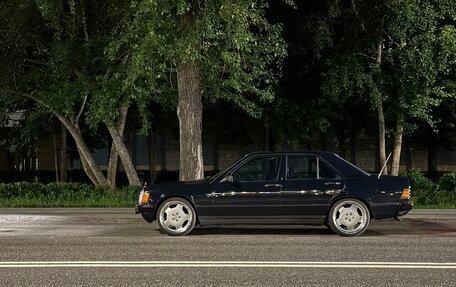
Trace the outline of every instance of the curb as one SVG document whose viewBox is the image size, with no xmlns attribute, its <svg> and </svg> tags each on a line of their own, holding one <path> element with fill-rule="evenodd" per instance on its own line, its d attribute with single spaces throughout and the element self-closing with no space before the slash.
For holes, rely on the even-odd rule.
<svg viewBox="0 0 456 287">
<path fill-rule="evenodd" d="M 431 221 L 435 223 L 445 221 L 456 220 L 456 209 L 412 209 L 408 214 L 404 216 L 405 219 L 424 220 Z"/>
<path fill-rule="evenodd" d="M 45 223 L 62 224 L 110 224 L 114 223 L 123 224 L 133 224 L 146 223 L 140 214 L 134 214 L 134 208 L 0 208 L 0 224 L 13 224 L 17 223 L 26 224 L 41 224 Z M 420 220 L 431 221 L 435 223 L 440 222 L 456 220 L 456 209 L 417 209 L 402 217 L 405 220 Z"/>
<path fill-rule="evenodd" d="M 97 224 L 110 224 L 114 223 L 119 224 L 129 224 L 146 223 L 140 214 L 132 216 L 120 216 L 86 215 L 34 215 L 30 214 L 26 215 L 22 214 L 11 215 L 0 214 L 0 224 L 30 224 L 34 225 L 45 224 L 54 224 L 58 225 L 61 224 L 65 225 L 72 224 L 88 224 L 92 225 Z"/>
<path fill-rule="evenodd" d="M 134 208 L 0 208 L 0 223 L 43 224 L 43 223 L 64 224 L 107 224 L 116 223 L 120 224 L 124 223 L 141 223 L 145 222 L 140 214 L 135 214 Z"/>
</svg>

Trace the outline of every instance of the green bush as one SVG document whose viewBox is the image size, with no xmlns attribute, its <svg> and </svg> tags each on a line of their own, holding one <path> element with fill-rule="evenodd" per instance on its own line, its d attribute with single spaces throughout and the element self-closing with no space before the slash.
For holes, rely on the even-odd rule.
<svg viewBox="0 0 456 287">
<path fill-rule="evenodd" d="M 0 184 L 0 207 L 133 207 L 137 200 L 139 192 L 139 188 L 135 187 L 128 187 L 119 189 L 115 191 L 110 191 L 105 188 L 79 183 L 53 183 L 47 184 L 24 182 L 16 183 Z M 412 200 L 416 206 L 422 207 L 443 208 L 456 208 L 456 193 L 454 189 L 454 173 L 451 175 L 445 175 L 439 180 L 440 188 L 430 180 L 423 175 L 419 170 L 415 169 L 401 175 L 408 178 L 411 184 L 412 190 Z"/>
<path fill-rule="evenodd" d="M 400 175 L 402 176 L 407 177 L 410 183 L 412 192 L 421 191 L 431 191 L 435 190 L 436 187 L 433 181 L 428 178 L 418 169 L 411 169 L 407 172 Z"/>
<path fill-rule="evenodd" d="M 0 184 L 0 206 L 3 207 L 132 207 L 136 202 L 139 190 L 137 187 L 130 187 L 124 188 L 114 191 L 110 191 L 106 188 L 93 186 L 92 185 L 77 183 L 53 183 L 47 184 L 23 182 L 18 183 Z"/>
<path fill-rule="evenodd" d="M 435 193 L 436 185 L 429 179 L 418 169 L 410 169 L 408 172 L 400 174 L 405 177 L 409 180 L 411 188 L 411 194 L 412 200 L 415 205 L 422 206 L 426 206 L 433 205 L 436 200 L 436 195 Z"/>
<path fill-rule="evenodd" d="M 445 191 L 449 191 L 456 192 L 456 171 L 452 171 L 454 172 L 444 174 L 438 181 L 439 189 Z"/>
</svg>

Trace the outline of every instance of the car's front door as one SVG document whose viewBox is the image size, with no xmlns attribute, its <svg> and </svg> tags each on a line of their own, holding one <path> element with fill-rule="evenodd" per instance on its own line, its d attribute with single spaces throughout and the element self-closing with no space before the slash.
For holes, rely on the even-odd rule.
<svg viewBox="0 0 456 287">
<path fill-rule="evenodd" d="M 302 155 L 290 155 L 285 158 L 286 170 L 285 178 L 282 184 L 281 193 L 281 214 L 284 220 L 299 223 L 315 223 L 321 224 L 325 218 L 330 206 L 331 199 L 344 189 L 344 181 L 331 167 L 314 154 L 304 154 Z"/>
<path fill-rule="evenodd" d="M 220 223 L 264 223 L 278 218 L 280 211 L 280 196 L 281 182 L 279 179 L 279 172 L 282 155 L 259 155 L 248 160 L 241 166 L 236 168 L 227 175 L 224 180 L 215 185 L 213 193 L 213 199 L 216 217 Z"/>
</svg>

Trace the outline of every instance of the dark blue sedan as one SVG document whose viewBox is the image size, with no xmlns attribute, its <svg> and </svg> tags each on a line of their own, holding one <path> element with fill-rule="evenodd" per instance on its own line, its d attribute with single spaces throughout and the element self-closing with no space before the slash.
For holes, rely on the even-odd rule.
<svg viewBox="0 0 456 287">
<path fill-rule="evenodd" d="M 345 236 L 356 236 L 362 234 L 367 228 L 371 219 L 397 218 L 409 212 L 412 208 L 409 183 L 407 179 L 393 176 L 382 176 L 366 173 L 337 155 L 329 152 L 259 152 L 249 154 L 215 176 L 204 180 L 187 182 L 177 182 L 150 186 L 141 191 L 136 209 L 149 223 L 157 219 L 162 232 L 171 235 L 187 235 L 196 225 L 205 226 L 236 224 L 273 224 L 326 225 L 339 234 Z"/>
</svg>

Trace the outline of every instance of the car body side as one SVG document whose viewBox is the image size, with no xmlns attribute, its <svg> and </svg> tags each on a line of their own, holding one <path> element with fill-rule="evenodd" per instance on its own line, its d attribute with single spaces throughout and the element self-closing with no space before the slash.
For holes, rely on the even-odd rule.
<svg viewBox="0 0 456 287">
<path fill-rule="evenodd" d="M 321 225 L 327 221 L 327 215 L 332 205 L 343 198 L 355 198 L 365 203 L 371 214 L 371 218 L 379 220 L 389 218 L 396 218 L 405 214 L 413 207 L 410 199 L 401 199 L 402 191 L 410 187 L 407 179 L 393 176 L 383 176 L 379 177 L 364 172 L 333 153 L 325 152 L 295 152 L 263 153 L 259 152 L 247 155 L 219 174 L 210 179 L 188 182 L 177 182 L 155 185 L 144 189 L 150 194 L 149 202 L 144 205 L 136 205 L 136 212 L 141 213 L 146 221 L 151 222 L 156 219 L 156 212 L 161 203 L 169 198 L 178 197 L 188 200 L 193 206 L 197 215 L 199 226 L 208 226 L 222 224 L 288 224 Z M 263 198 L 265 206 L 269 205 L 270 216 L 256 216 L 255 209 L 242 209 L 242 216 L 237 216 L 235 207 L 231 216 L 217 216 L 217 206 L 214 206 L 214 199 L 225 194 L 218 195 L 215 191 L 219 185 L 232 185 L 234 191 L 236 183 L 224 183 L 225 178 L 247 162 L 256 157 L 267 155 L 281 157 L 279 176 L 277 183 L 285 187 L 286 179 L 285 173 L 287 157 L 293 155 L 314 155 L 333 169 L 340 176 L 337 180 L 338 186 L 318 194 L 322 197 L 312 196 L 314 202 L 306 203 L 309 208 L 304 205 L 293 206 L 299 210 L 300 215 L 281 213 L 286 199 L 286 190 L 281 190 L 278 198 Z M 233 204 L 243 204 L 238 200 L 249 202 L 248 192 L 244 192 L 243 197 L 235 199 Z M 291 196 L 289 202 L 293 205 L 293 198 L 305 199 L 306 194 L 296 194 L 295 198 Z M 226 193 L 228 200 L 236 191 Z M 227 205 L 228 212 L 231 205 Z M 277 203 L 277 208 L 273 205 Z"/>
</svg>

